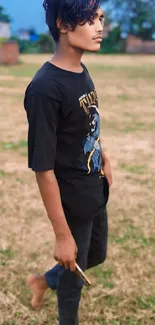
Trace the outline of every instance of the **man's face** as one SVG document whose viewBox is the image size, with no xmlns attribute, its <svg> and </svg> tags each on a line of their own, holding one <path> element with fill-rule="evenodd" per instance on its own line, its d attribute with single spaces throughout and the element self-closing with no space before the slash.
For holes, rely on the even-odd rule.
<svg viewBox="0 0 155 325">
<path fill-rule="evenodd" d="M 99 50 L 101 45 L 102 39 L 103 30 L 104 22 L 103 9 L 99 8 L 96 13 L 96 15 L 92 24 L 91 25 L 88 21 L 84 26 L 78 25 L 77 25 L 74 31 L 67 30 L 67 37 L 68 45 L 74 48 L 85 51 L 90 51 L 95 52 Z"/>
</svg>

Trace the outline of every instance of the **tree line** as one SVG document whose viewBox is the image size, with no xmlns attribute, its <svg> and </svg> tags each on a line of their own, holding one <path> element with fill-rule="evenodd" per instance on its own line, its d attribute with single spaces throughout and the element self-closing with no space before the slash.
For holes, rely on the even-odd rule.
<svg viewBox="0 0 155 325">
<path fill-rule="evenodd" d="M 101 53 L 117 53 L 124 52 L 125 48 L 125 40 L 129 34 L 134 35 L 144 40 L 151 40 L 155 39 L 155 0 L 124 0 L 126 1 L 118 0 L 104 0 L 103 4 L 103 8 L 106 12 L 105 17 L 105 24 L 113 27 L 110 30 L 109 35 L 103 41 L 101 48 Z M 34 42 L 30 41 L 24 41 L 14 38 L 18 42 L 21 53 L 43 53 L 53 52 L 55 47 L 54 42 L 49 34 L 40 34 L 38 40 Z M 2 6 L 0 6 L 0 21 L 11 23 L 11 17 L 7 14 Z M 35 33 L 34 29 L 31 29 L 30 33 Z"/>
</svg>

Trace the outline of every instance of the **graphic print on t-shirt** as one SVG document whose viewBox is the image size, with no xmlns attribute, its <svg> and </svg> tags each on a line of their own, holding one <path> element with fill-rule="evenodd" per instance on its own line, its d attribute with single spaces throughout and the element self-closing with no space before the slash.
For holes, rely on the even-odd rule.
<svg viewBox="0 0 155 325">
<path fill-rule="evenodd" d="M 100 139 L 100 120 L 98 106 L 98 101 L 96 91 L 94 90 L 87 94 L 82 95 L 79 99 L 80 103 L 80 107 L 82 107 L 85 111 L 88 117 L 89 130 L 86 137 L 83 141 L 83 146 L 80 158 L 81 166 L 83 169 L 87 171 L 87 174 L 90 174 L 92 172 L 98 172 L 101 170 L 102 160 L 101 150 Z"/>
</svg>

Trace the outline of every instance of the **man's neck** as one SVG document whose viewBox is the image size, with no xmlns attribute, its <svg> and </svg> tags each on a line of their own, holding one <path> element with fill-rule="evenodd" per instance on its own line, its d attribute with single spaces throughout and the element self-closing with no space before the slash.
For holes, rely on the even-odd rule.
<svg viewBox="0 0 155 325">
<path fill-rule="evenodd" d="M 71 48 L 65 48 L 58 45 L 56 46 L 56 50 L 50 62 L 55 65 L 65 70 L 66 70 L 79 73 L 83 70 L 81 66 L 81 60 L 83 53 L 83 51 L 77 49 Z"/>
</svg>

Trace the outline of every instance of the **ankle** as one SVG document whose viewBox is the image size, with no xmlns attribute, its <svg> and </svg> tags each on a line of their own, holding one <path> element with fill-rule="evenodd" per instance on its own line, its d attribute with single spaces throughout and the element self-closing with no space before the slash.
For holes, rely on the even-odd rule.
<svg viewBox="0 0 155 325">
<path fill-rule="evenodd" d="M 44 274 L 39 276 L 40 280 L 40 284 L 42 289 L 46 290 L 48 287 L 48 286 L 45 275 Z"/>
</svg>

